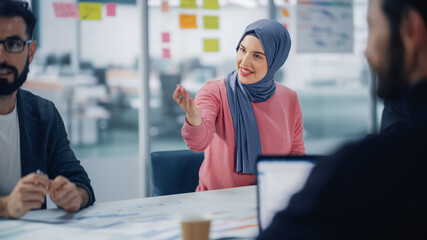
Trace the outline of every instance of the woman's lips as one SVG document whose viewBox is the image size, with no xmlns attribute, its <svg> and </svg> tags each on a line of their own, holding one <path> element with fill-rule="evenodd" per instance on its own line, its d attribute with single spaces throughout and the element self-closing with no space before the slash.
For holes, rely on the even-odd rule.
<svg viewBox="0 0 427 240">
<path fill-rule="evenodd" d="M 246 68 L 240 67 L 240 73 L 241 75 L 246 77 L 247 76 L 251 76 L 249 75 L 253 74 L 253 72 Z"/>
</svg>

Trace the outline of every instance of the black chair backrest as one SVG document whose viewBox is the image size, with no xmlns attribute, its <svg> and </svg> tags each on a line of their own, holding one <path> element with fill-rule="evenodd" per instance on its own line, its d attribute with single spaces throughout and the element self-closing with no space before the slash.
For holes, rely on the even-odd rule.
<svg viewBox="0 0 427 240">
<path fill-rule="evenodd" d="M 195 191 L 199 181 L 198 172 L 204 158 L 204 153 L 196 153 L 189 150 L 178 150 L 174 151 L 159 151 L 150 153 L 151 169 L 151 196 L 158 196 L 191 192 Z"/>
</svg>

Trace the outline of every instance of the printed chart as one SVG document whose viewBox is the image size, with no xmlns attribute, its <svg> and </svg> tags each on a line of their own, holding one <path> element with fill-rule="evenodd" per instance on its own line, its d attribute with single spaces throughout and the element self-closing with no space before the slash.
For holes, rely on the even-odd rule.
<svg viewBox="0 0 427 240">
<path fill-rule="evenodd" d="M 298 0 L 297 11 L 297 49 L 298 53 L 352 53 L 353 51 L 354 36 L 353 11 L 353 0 L 311 0 L 313 1 Z"/>
</svg>

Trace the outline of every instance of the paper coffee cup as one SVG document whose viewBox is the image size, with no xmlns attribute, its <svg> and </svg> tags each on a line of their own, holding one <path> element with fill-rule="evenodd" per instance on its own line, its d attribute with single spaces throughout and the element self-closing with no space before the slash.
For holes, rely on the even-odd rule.
<svg viewBox="0 0 427 240">
<path fill-rule="evenodd" d="M 181 218 L 181 222 L 182 238 L 184 240 L 208 240 L 209 238 L 210 224 L 210 219 L 202 215 L 186 215 Z"/>
</svg>

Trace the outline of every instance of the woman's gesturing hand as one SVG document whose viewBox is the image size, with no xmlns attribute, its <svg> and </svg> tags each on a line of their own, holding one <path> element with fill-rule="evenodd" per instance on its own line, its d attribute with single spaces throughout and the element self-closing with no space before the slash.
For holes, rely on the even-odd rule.
<svg viewBox="0 0 427 240">
<path fill-rule="evenodd" d="M 199 126 L 201 124 L 202 120 L 201 115 L 201 111 L 200 109 L 194 101 L 194 99 L 190 97 L 189 92 L 184 88 L 180 85 L 178 84 L 174 92 L 173 97 L 173 98 L 182 109 L 186 112 L 186 116 L 187 122 L 191 125 L 195 126 Z"/>
</svg>

